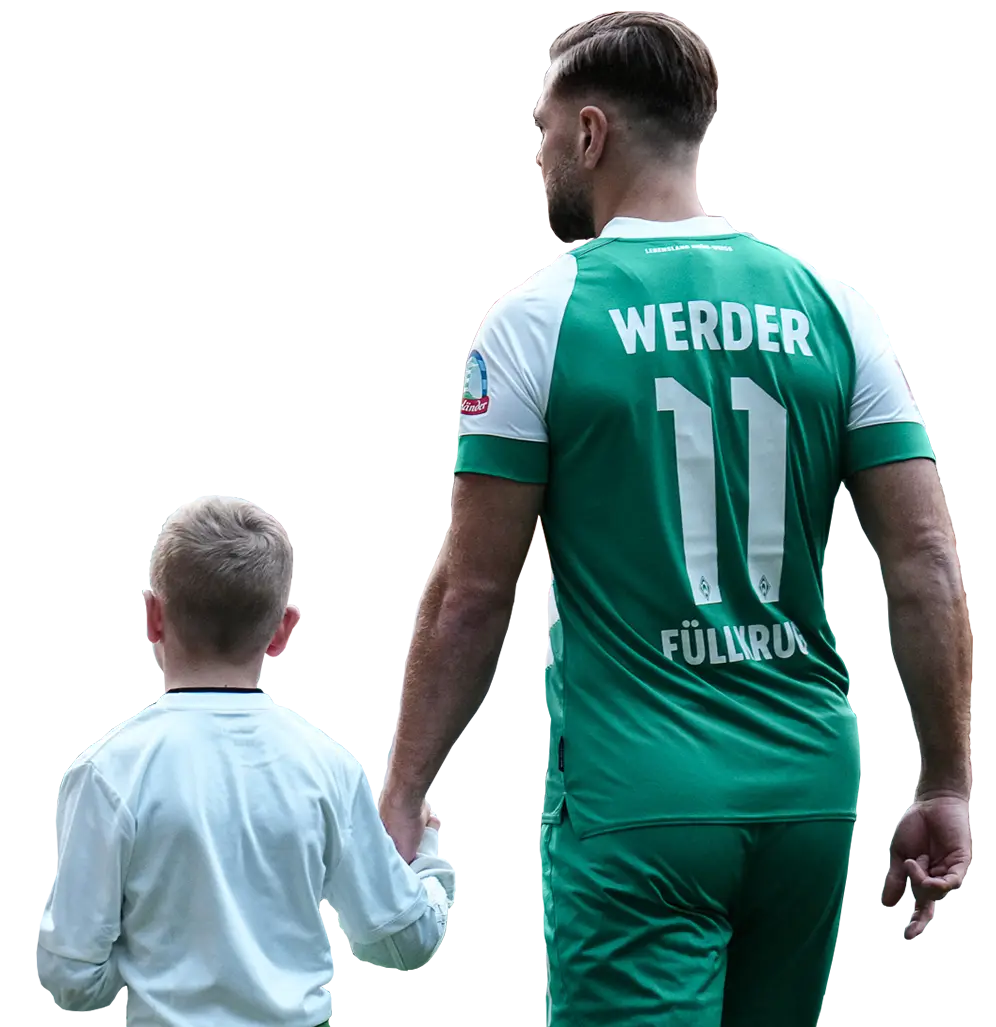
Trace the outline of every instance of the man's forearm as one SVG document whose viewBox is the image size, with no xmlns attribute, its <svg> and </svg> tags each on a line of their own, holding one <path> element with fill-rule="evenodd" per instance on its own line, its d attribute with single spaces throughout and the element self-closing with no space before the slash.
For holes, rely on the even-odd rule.
<svg viewBox="0 0 996 1027">
<path fill-rule="evenodd" d="M 513 598 L 484 590 L 454 587 L 446 580 L 445 571 L 438 568 L 428 585 L 422 601 L 407 662 L 399 719 L 384 793 L 405 802 L 421 801 L 450 749 L 481 704 L 489 688 L 510 619 Z"/>
<path fill-rule="evenodd" d="M 918 554 L 885 571 L 893 652 L 910 704 L 921 753 L 921 772 L 917 794 L 942 793 L 969 794 L 971 783 L 969 743 L 972 658 L 972 637 L 958 560 L 952 543 L 945 540 L 923 548 Z"/>
</svg>

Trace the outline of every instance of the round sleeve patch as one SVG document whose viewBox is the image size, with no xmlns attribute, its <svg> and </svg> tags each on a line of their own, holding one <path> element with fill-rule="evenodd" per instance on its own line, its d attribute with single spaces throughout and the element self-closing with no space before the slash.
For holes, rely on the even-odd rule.
<svg viewBox="0 0 996 1027">
<path fill-rule="evenodd" d="M 465 415 L 478 415 L 486 412 L 489 405 L 487 370 L 485 361 L 481 353 L 476 349 L 471 351 L 467 364 L 461 409 L 461 413 Z"/>
</svg>

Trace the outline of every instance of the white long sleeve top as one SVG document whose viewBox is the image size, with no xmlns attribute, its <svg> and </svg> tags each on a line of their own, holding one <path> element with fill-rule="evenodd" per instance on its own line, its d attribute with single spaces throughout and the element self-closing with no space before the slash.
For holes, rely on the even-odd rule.
<svg viewBox="0 0 996 1027">
<path fill-rule="evenodd" d="M 325 988 L 333 973 L 329 943 L 319 908 L 323 898 L 333 906 L 356 956 L 386 967 L 414 969 L 429 960 L 443 938 L 454 887 L 453 869 L 437 856 L 437 832 L 426 831 L 418 858 L 409 866 L 400 857 L 379 818 L 369 784 L 357 760 L 320 730 L 258 691 L 171 691 L 86 751 L 63 777 L 57 810 L 58 873 L 43 915 L 37 954 L 40 980 L 62 1008 L 84 1010 L 107 1006 L 124 985 L 129 989 L 127 1021 L 131 1027 L 315 1027 L 330 1017 L 331 999 Z"/>
</svg>

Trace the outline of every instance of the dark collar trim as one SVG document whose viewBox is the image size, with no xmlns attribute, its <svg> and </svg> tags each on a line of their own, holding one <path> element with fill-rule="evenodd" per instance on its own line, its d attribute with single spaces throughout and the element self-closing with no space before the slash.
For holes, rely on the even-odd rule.
<svg viewBox="0 0 996 1027">
<path fill-rule="evenodd" d="M 163 693 L 164 696 L 174 692 L 234 692 L 238 695 L 251 695 L 257 692 L 262 692 L 263 688 L 233 688 L 205 687 L 201 688 L 195 687 L 189 688 L 167 688 Z"/>
</svg>

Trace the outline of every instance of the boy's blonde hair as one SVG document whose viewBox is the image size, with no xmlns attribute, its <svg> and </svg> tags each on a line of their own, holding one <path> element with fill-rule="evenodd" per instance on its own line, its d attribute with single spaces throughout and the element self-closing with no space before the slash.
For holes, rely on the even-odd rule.
<svg viewBox="0 0 996 1027">
<path fill-rule="evenodd" d="M 224 497 L 204 497 L 180 508 L 165 522 L 152 554 L 150 574 L 152 589 L 163 603 L 165 619 L 188 654 L 196 658 L 219 659 L 235 663 L 247 662 L 266 650 L 283 616 L 289 597 L 293 560 L 292 547 L 284 528 L 276 519 L 248 501 Z"/>
</svg>

